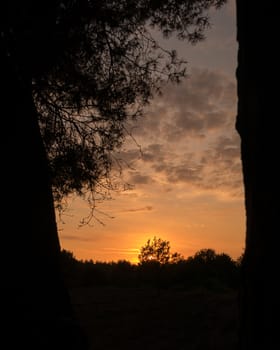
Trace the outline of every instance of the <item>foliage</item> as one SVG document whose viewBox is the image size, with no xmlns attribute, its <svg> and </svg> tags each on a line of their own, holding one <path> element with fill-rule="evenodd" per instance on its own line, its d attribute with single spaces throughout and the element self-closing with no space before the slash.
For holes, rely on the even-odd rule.
<svg viewBox="0 0 280 350">
<path fill-rule="evenodd" d="M 153 286 L 157 283 L 157 287 L 164 288 L 182 287 L 189 289 L 200 287 L 211 289 L 235 289 L 239 287 L 240 271 L 240 264 L 225 253 L 218 254 L 212 249 L 203 249 L 187 259 L 182 258 L 178 261 L 171 260 L 168 264 L 161 265 L 156 262 L 140 264 L 132 264 L 128 261 L 122 260 L 115 262 L 102 262 L 90 260 L 80 261 L 75 258 L 72 253 L 62 250 L 62 262 L 63 272 L 66 282 L 70 287 L 77 286 L 109 286 L 130 287 Z M 201 259 L 201 255 L 205 256 L 206 251 L 211 252 L 212 259 Z"/>
<path fill-rule="evenodd" d="M 170 242 L 154 236 L 152 240 L 150 239 L 149 238 L 145 245 L 141 247 L 140 252 L 138 256 L 139 262 L 142 264 L 155 262 L 161 264 L 165 264 L 180 261 L 182 258 L 180 254 L 178 253 L 171 254 L 170 248 Z"/>
<path fill-rule="evenodd" d="M 200 251 L 196 252 L 194 256 L 188 258 L 188 263 L 191 268 L 189 270 L 189 277 L 192 283 L 201 284 L 215 285 L 220 284 L 220 281 L 223 281 L 223 284 L 230 286 L 236 285 L 239 278 L 239 267 L 238 261 L 234 261 L 230 256 L 224 253 L 218 254 L 212 249 L 201 249 Z M 196 271 L 196 274 L 193 274 L 193 271 Z"/>
<path fill-rule="evenodd" d="M 203 39 L 205 28 L 209 25 L 208 10 L 212 7 L 219 8 L 226 0 L 140 0 L 103 1 L 81 0 L 57 0 L 37 2 L 16 0 L 9 4 L 2 5 L 1 11 L 4 15 L 1 28 L 1 43 L 14 66 L 15 70 L 25 84 L 31 86 L 51 170 L 53 190 L 56 202 L 61 203 L 62 198 L 72 193 L 80 195 L 90 194 L 88 199 L 93 207 L 95 199 L 103 197 L 118 184 L 112 178 L 112 168 L 121 169 L 121 162 L 113 152 L 120 148 L 127 133 L 126 124 L 127 120 L 142 115 L 143 108 L 160 89 L 164 82 L 178 82 L 185 76 L 186 62 L 178 58 L 175 50 L 168 51 L 160 47 L 152 35 L 152 30 L 159 31 L 167 38 L 174 34 L 193 43 Z"/>
<path fill-rule="evenodd" d="M 202 249 L 197 252 L 196 252 L 194 256 L 194 260 L 195 260 L 206 263 L 209 262 L 214 261 L 216 257 L 216 253 L 215 250 L 211 249 Z"/>
</svg>

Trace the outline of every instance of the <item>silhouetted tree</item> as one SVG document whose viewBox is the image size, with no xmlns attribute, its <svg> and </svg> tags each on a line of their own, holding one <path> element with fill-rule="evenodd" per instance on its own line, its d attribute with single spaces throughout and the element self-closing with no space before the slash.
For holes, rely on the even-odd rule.
<svg viewBox="0 0 280 350">
<path fill-rule="evenodd" d="M 77 260 L 74 256 L 72 252 L 63 249 L 61 253 L 62 267 L 63 274 L 68 286 L 73 287 L 110 286 L 133 287 L 141 285 L 145 286 L 157 283 L 159 283 L 157 274 L 161 266 L 161 273 L 160 278 L 161 286 L 173 288 L 177 286 L 191 288 L 203 287 L 215 289 L 223 289 L 227 288 L 236 289 L 239 285 L 240 264 L 239 259 L 235 261 L 228 255 L 224 253 L 218 254 L 212 249 L 202 249 L 186 259 L 183 258 L 182 255 L 177 253 L 171 254 L 172 258 L 167 264 L 161 265 L 156 261 L 149 260 L 140 264 L 133 264 L 125 260 L 120 260 L 116 262 L 101 262 L 90 260 Z M 174 261 L 173 255 L 177 257 Z"/>
<path fill-rule="evenodd" d="M 152 240 L 150 238 L 140 249 L 140 253 L 138 256 L 139 262 L 143 264 L 143 263 L 150 262 L 156 262 L 160 264 L 165 264 L 169 262 L 170 258 L 170 245 L 169 241 L 163 240 L 154 236 Z"/>
<path fill-rule="evenodd" d="M 131 264 L 129 261 L 123 260 L 119 260 L 115 263 L 112 263 L 112 284 L 115 285 L 123 287 L 133 286 L 137 285 L 138 281 L 137 280 L 137 274 L 136 265 Z"/>
<path fill-rule="evenodd" d="M 152 282 L 156 284 L 158 294 L 159 296 L 162 285 L 163 279 L 163 274 L 168 264 L 177 263 L 184 258 L 178 253 L 171 253 L 171 249 L 170 242 L 154 236 L 153 239 L 149 239 L 140 249 L 140 253 L 138 257 L 141 269 L 143 273 L 146 278 L 151 274 Z"/>
<path fill-rule="evenodd" d="M 208 263 L 213 261 L 215 260 L 217 255 L 214 249 L 210 249 L 205 248 L 207 249 L 202 249 L 195 253 L 194 258 L 195 260 L 200 261 L 204 263 Z"/>
<path fill-rule="evenodd" d="M 21 262 L 21 270 L 14 274 L 18 267 L 13 259 L 3 278 L 4 292 L 9 305 L 6 316 L 14 314 L 27 321 L 33 331 L 23 332 L 22 347 L 25 343 L 30 348 L 49 348 L 54 343 L 66 348 L 84 348 L 70 337 L 77 333 L 70 331 L 68 345 L 64 343 L 65 333 L 61 331 L 62 324 L 71 323 L 73 316 L 68 295 L 61 278 L 60 269 L 60 246 L 57 231 L 54 203 L 59 204 L 64 196 L 74 193 L 82 196 L 89 194 L 88 200 L 94 208 L 96 198 L 103 197 L 111 187 L 110 174 L 113 158 L 113 151 L 121 145 L 125 134 L 125 123 L 129 117 L 136 117 L 141 114 L 142 107 L 158 92 L 163 81 L 179 81 L 184 75 L 184 67 L 174 51 L 161 50 L 148 30 L 149 26 L 159 30 L 168 38 L 174 32 L 180 38 L 195 42 L 203 38 L 203 30 L 208 24 L 207 10 L 213 6 L 220 7 L 225 0 L 204 0 L 188 1 L 184 0 L 138 1 L 129 0 L 115 1 L 60 0 L 26 1 L 2 1 L 0 11 L 0 22 L 1 92 L 3 171 L 2 182 L 7 190 L 3 199 L 5 206 L 3 216 L 6 222 L 11 223 L 11 230 L 2 243 L 6 250 L 13 253 Z M 22 328 L 13 326 L 13 330 L 16 334 Z M 38 344 L 42 339 L 49 344 Z"/>
<path fill-rule="evenodd" d="M 171 255 L 170 263 L 175 264 L 177 264 L 183 261 L 184 261 L 184 256 L 181 254 L 177 252 L 173 253 Z"/>
<path fill-rule="evenodd" d="M 215 288 L 236 288 L 239 284 L 239 269 L 237 263 L 228 255 L 224 253 L 219 254 L 213 249 L 202 249 L 195 253 L 194 257 L 189 257 L 187 261 L 189 269 L 188 270 L 189 277 L 192 285 L 198 285 Z"/>
<path fill-rule="evenodd" d="M 279 132 L 276 126 L 279 113 L 279 53 L 272 50 L 279 39 L 279 32 L 278 17 L 272 2 L 258 2 L 247 0 L 237 0 L 237 23 L 238 57 L 237 79 L 238 89 L 238 102 L 237 129 L 241 138 L 241 149 L 245 195 L 246 219 L 246 242 L 244 256 L 242 262 L 241 319 L 241 349 L 266 348 L 272 348 L 280 344 L 275 320 L 279 317 L 279 296 L 273 282 L 275 277 L 279 272 L 278 244 L 276 244 L 279 224 L 279 200 L 278 196 L 279 178 L 278 162 L 274 160 L 279 158 Z"/>
<path fill-rule="evenodd" d="M 61 251 L 61 269 L 66 286 L 69 288 L 77 286 L 81 286 L 81 279 L 84 275 L 84 269 L 85 269 L 81 261 L 80 261 L 74 256 L 73 252 L 63 249 Z"/>
</svg>

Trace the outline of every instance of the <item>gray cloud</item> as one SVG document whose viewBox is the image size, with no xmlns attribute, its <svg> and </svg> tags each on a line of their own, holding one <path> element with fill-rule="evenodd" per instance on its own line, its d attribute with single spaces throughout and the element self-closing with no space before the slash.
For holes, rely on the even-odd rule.
<svg viewBox="0 0 280 350">
<path fill-rule="evenodd" d="M 228 118 L 227 114 L 228 113 L 223 110 L 219 110 L 221 111 L 211 111 L 207 113 L 205 113 L 205 122 L 204 126 L 205 126 L 207 130 L 218 129 L 225 124 Z"/>
<path fill-rule="evenodd" d="M 132 132 L 141 145 L 142 140 L 150 140 L 151 143 L 157 143 L 158 138 L 172 142 L 176 142 L 189 136 L 203 139 L 209 130 L 220 130 L 228 124 L 235 117 L 236 99 L 236 85 L 234 80 L 221 72 L 204 69 L 193 68 L 191 74 L 181 84 L 174 86 L 169 85 L 165 88 L 161 97 L 156 97 L 147 109 L 144 117 L 139 119 L 136 123 L 136 127 Z"/>
<path fill-rule="evenodd" d="M 164 146 L 161 144 L 151 144 L 142 150 L 142 157 L 143 161 L 148 162 L 163 162 L 166 157 L 166 151 L 164 150 Z"/>
<path fill-rule="evenodd" d="M 65 240 L 72 241 L 88 242 L 96 240 L 92 237 L 90 238 L 88 237 L 84 237 L 81 235 L 67 235 L 61 234 L 61 238 Z"/>
<path fill-rule="evenodd" d="M 144 185 L 150 183 L 151 183 L 151 176 L 145 175 L 139 174 L 141 173 L 135 173 L 137 174 L 130 173 L 129 182 L 133 184 L 134 185 Z"/>
<path fill-rule="evenodd" d="M 242 173 L 240 155 L 240 149 L 237 136 L 233 135 L 233 137 L 225 137 L 223 136 L 219 138 L 214 145 L 205 152 L 201 160 L 201 162 L 207 170 L 206 175 L 208 180 L 203 182 L 203 187 L 211 189 L 222 189 L 229 190 L 237 195 L 241 195 L 243 191 Z"/>
<path fill-rule="evenodd" d="M 136 185 L 144 185 L 163 180 L 167 186 L 181 183 L 195 186 L 201 189 L 216 189 L 234 192 L 242 192 L 240 149 L 239 138 L 234 128 L 236 104 L 236 85 L 233 79 L 218 71 L 197 68 L 192 70 L 190 77 L 177 86 L 167 87 L 162 96 L 155 99 L 150 105 L 144 118 L 139 120 L 136 137 L 137 142 L 141 145 L 142 151 L 129 149 L 123 153 L 125 159 L 135 166 L 135 172 L 129 172 L 129 182 Z"/>
<path fill-rule="evenodd" d="M 202 176 L 201 178 L 202 172 L 202 166 L 200 165 L 195 166 L 197 167 L 190 167 L 186 164 L 181 164 L 183 165 L 174 166 L 167 170 L 167 179 L 170 183 L 185 182 L 183 183 L 195 184 L 200 183 L 202 180 Z"/>
<path fill-rule="evenodd" d="M 201 189 L 210 190 L 218 190 L 231 192 L 234 195 L 243 195 L 242 174 L 240 156 L 240 149 L 237 136 L 233 135 L 232 137 L 221 136 L 206 148 L 200 152 L 190 152 L 183 154 L 174 161 L 166 155 L 163 161 L 157 162 L 157 157 L 153 158 L 152 168 L 155 173 L 159 173 L 164 176 L 166 181 L 171 186 L 179 183 L 191 185 Z"/>
<path fill-rule="evenodd" d="M 138 208 L 134 208 L 121 211 L 124 212 L 129 212 L 133 213 L 138 212 L 148 211 L 152 211 L 153 209 L 153 207 L 148 205 L 148 206 Z"/>
</svg>

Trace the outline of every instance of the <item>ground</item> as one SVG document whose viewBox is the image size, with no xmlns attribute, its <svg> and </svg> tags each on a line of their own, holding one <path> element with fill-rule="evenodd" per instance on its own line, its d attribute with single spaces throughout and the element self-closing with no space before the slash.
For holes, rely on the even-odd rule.
<svg viewBox="0 0 280 350">
<path fill-rule="evenodd" d="M 237 350 L 238 319 L 237 292 L 232 290 L 214 291 L 199 289 L 191 291 L 180 288 L 164 289 L 159 296 L 157 290 L 148 287 L 142 288 L 89 287 L 91 288 L 71 288 L 71 295 L 73 304 L 81 324 L 89 338 L 90 350 L 193 350 Z"/>
</svg>

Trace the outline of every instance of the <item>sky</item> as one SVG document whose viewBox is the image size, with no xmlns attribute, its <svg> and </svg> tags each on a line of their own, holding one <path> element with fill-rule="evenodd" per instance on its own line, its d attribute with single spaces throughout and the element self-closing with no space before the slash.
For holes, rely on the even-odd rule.
<svg viewBox="0 0 280 350">
<path fill-rule="evenodd" d="M 109 262 L 121 260 L 127 260 L 137 264 L 139 250 L 149 239 L 155 236 L 169 241 L 172 252 L 178 252 L 186 258 L 205 248 L 212 248 L 218 253 L 225 253 L 236 259 L 243 253 L 245 238 L 245 218 L 244 199 L 240 153 L 240 140 L 235 128 L 237 97 L 235 72 L 237 63 L 237 49 L 235 19 L 235 0 L 230 0 L 224 8 L 210 15 L 212 26 L 206 31 L 206 40 L 194 46 L 174 39 L 168 42 L 164 41 L 163 45 L 174 47 L 188 62 L 186 79 L 180 85 L 170 85 L 165 88 L 161 97 L 154 98 L 146 109 L 144 117 L 130 125 L 134 139 L 128 138 L 119 155 L 129 166 L 123 170 L 124 180 L 132 185 L 130 189 L 112 194 L 112 199 L 98 204 L 96 212 L 97 220 L 91 221 L 90 225 L 80 226 L 80 220 L 88 215 L 88 205 L 80 199 L 71 200 L 62 218 L 57 220 L 61 247 L 72 252 L 77 259 Z"/>
</svg>

